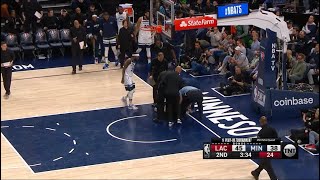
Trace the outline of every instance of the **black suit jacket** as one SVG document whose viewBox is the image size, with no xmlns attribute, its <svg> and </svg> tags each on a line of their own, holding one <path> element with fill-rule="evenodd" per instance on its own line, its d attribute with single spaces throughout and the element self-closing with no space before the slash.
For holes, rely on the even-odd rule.
<svg viewBox="0 0 320 180">
<path fill-rule="evenodd" d="M 263 128 L 259 131 L 258 135 L 258 138 L 278 138 L 278 135 L 275 129 L 268 125 L 265 125 L 261 127 Z"/>
</svg>

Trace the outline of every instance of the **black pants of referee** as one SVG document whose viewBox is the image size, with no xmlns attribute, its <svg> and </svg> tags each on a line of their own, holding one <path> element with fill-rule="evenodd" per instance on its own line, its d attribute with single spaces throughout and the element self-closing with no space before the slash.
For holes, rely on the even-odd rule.
<svg viewBox="0 0 320 180">
<path fill-rule="evenodd" d="M 76 66 L 79 65 L 79 68 L 82 68 L 83 62 L 83 50 L 79 48 L 81 47 L 78 45 L 74 46 L 76 45 L 72 45 L 71 49 L 72 53 L 72 57 L 71 62 L 73 71 L 76 71 Z"/>
<path fill-rule="evenodd" d="M 1 67 L 1 72 L 3 80 L 4 88 L 6 92 L 7 95 L 10 95 L 11 92 L 10 91 L 11 84 L 12 74 L 12 67 L 4 68 L 6 67 Z"/>
<path fill-rule="evenodd" d="M 277 178 L 272 167 L 270 159 L 261 159 L 259 163 L 258 162 L 259 166 L 255 171 L 254 169 L 253 173 L 258 176 L 259 176 L 260 172 L 264 169 L 266 170 L 271 180 L 277 180 Z"/>
<path fill-rule="evenodd" d="M 157 109 L 157 119 L 160 120 L 166 118 L 165 115 L 164 111 L 165 99 L 163 92 L 163 90 L 159 89 L 157 95 L 157 101 L 156 105 Z"/>
<path fill-rule="evenodd" d="M 132 55 L 132 48 L 125 49 L 121 49 L 121 46 L 120 48 L 120 53 L 119 58 L 120 62 L 120 66 L 123 67 L 125 60 L 125 55 L 127 55 L 130 59 Z"/>
</svg>

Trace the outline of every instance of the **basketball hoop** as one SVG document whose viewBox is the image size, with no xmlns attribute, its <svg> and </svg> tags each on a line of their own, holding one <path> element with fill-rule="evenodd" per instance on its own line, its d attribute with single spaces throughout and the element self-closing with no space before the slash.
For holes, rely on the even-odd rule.
<svg viewBox="0 0 320 180">
<path fill-rule="evenodd" d="M 140 29 L 144 29 L 142 30 L 146 31 L 157 32 L 155 33 L 161 34 L 162 32 L 162 26 L 160 25 L 157 25 L 153 26 L 145 26 Z"/>
</svg>

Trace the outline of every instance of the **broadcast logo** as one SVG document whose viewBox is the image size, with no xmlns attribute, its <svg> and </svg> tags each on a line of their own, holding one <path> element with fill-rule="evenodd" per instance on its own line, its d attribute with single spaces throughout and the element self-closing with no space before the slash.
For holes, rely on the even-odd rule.
<svg viewBox="0 0 320 180">
<path fill-rule="evenodd" d="M 285 145 L 285 147 L 283 148 L 283 152 L 286 157 L 290 158 L 294 156 L 295 154 L 296 156 L 297 150 L 295 146 L 291 144 L 289 144 Z"/>
</svg>

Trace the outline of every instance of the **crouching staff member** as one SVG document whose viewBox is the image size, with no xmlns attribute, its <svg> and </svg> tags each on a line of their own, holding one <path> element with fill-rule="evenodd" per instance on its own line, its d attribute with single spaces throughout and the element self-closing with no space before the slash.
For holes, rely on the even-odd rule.
<svg viewBox="0 0 320 180">
<path fill-rule="evenodd" d="M 83 70 L 82 69 L 83 59 L 83 50 L 85 47 L 86 30 L 80 24 L 78 20 L 75 20 L 74 23 L 74 27 L 71 28 L 70 33 L 72 40 L 71 50 L 72 52 L 72 74 L 76 74 L 76 65 L 79 65 L 79 71 Z"/>
<path fill-rule="evenodd" d="M 229 85 L 227 86 L 222 86 L 220 90 L 224 95 L 228 96 L 232 95 L 245 93 L 248 89 L 248 85 L 247 85 L 245 77 L 241 70 L 242 69 L 238 66 L 236 66 L 235 69 L 235 75 L 228 78 L 229 82 Z"/>
<path fill-rule="evenodd" d="M 129 99 L 129 103 L 128 108 L 130 109 L 137 110 L 138 108 L 132 103 L 133 99 L 133 95 L 135 91 L 135 84 L 133 81 L 133 72 L 136 62 L 139 58 L 139 54 L 135 53 L 136 54 L 133 54 L 131 58 L 129 58 L 125 61 L 122 73 L 122 78 L 121 83 L 124 84 L 126 91 L 128 91 L 127 95 L 122 98 L 122 100 L 125 104 L 127 107 L 127 99 Z"/>
<path fill-rule="evenodd" d="M 186 86 L 179 90 L 180 97 L 181 115 L 181 116 L 185 115 L 186 111 L 188 111 L 194 104 L 196 102 L 198 107 L 200 120 L 202 118 L 203 110 L 203 95 L 201 90 L 192 86 Z M 178 123 L 182 123 L 180 119 L 180 117 L 177 122 Z"/>
<path fill-rule="evenodd" d="M 1 72 L 3 80 L 3 84 L 6 92 L 4 96 L 5 99 L 8 99 L 11 93 L 10 90 L 12 75 L 12 67 L 15 57 L 14 53 L 7 49 L 7 45 L 5 42 L 1 42 Z"/>
</svg>

